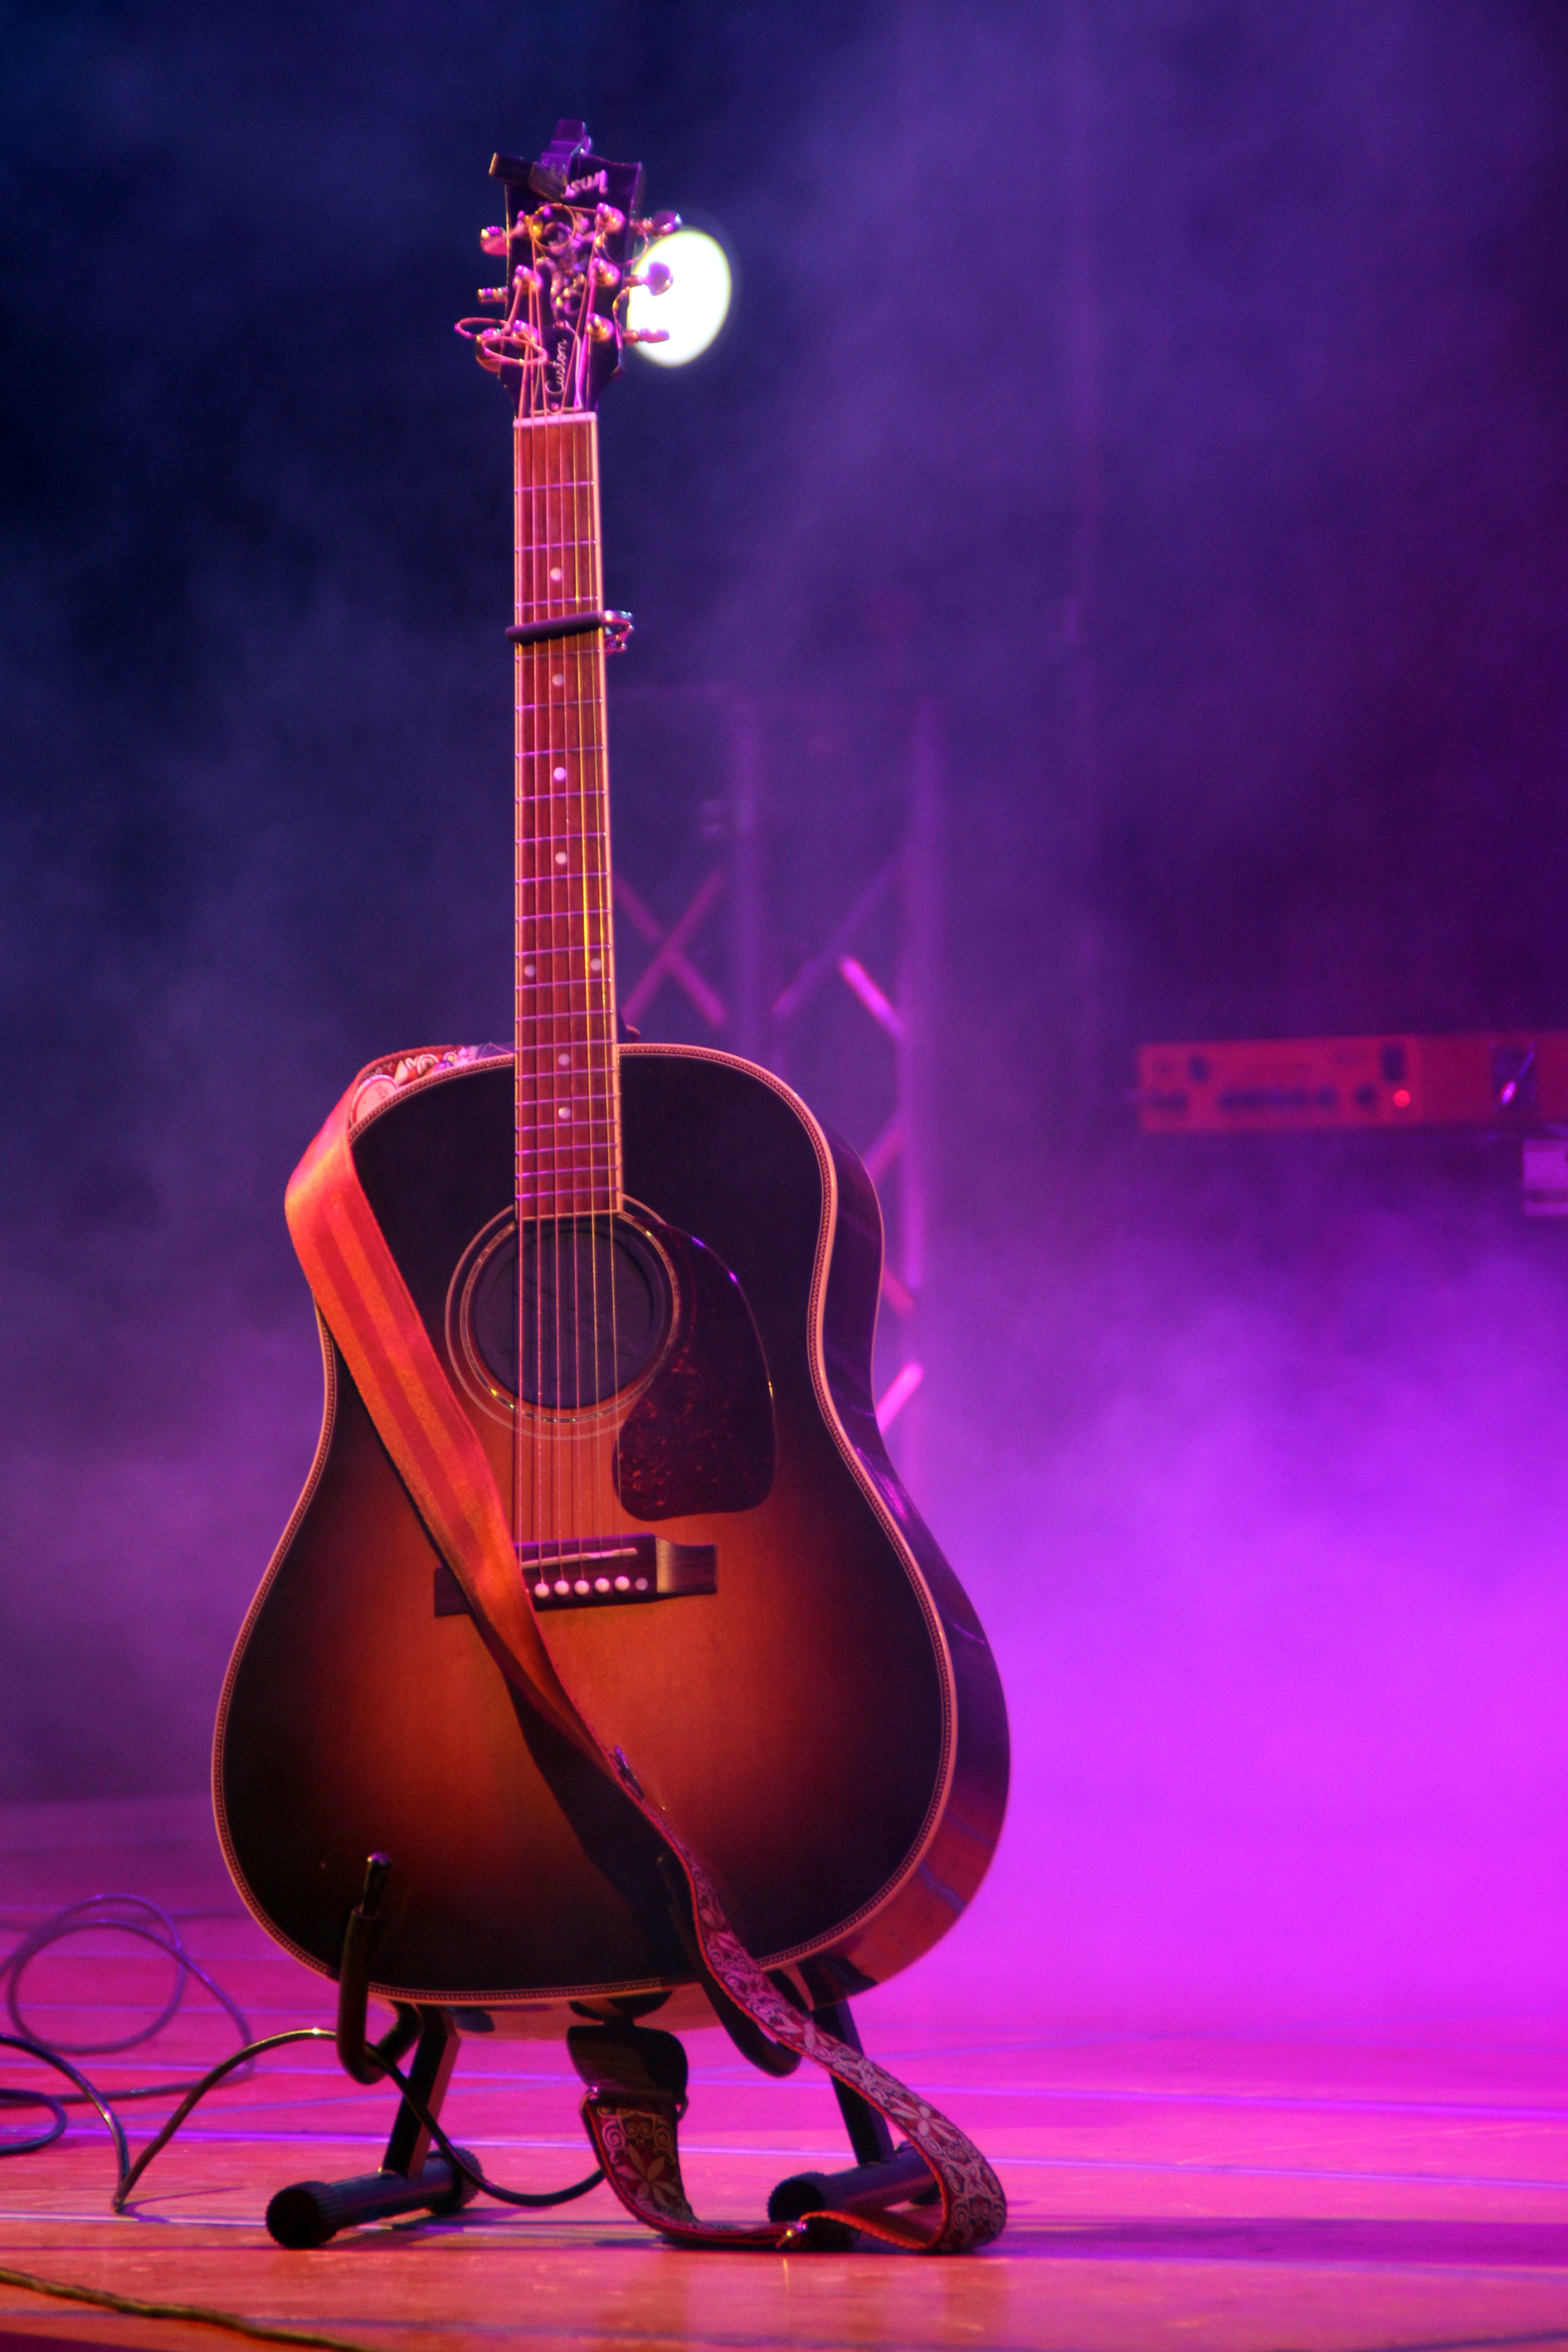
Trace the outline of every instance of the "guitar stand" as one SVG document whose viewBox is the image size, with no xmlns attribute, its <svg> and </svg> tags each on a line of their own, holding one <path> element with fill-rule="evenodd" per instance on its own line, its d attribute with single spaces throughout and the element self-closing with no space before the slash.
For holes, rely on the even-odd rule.
<svg viewBox="0 0 1568 2352">
<path fill-rule="evenodd" d="M 364 2222 L 422 2210 L 441 2215 L 459 2210 L 478 2194 L 477 2184 L 454 2169 L 443 2156 L 428 2154 L 430 2133 L 405 2100 L 401 2099 L 379 2170 L 336 2182 L 302 2181 L 282 2189 L 272 2197 L 265 2214 L 268 2230 L 277 2243 L 296 2250 L 323 2245 L 342 2230 Z M 459 2038 L 439 2011 L 418 2013 L 416 2047 L 408 2077 L 410 2087 L 432 2116 L 437 2116 L 455 2063 Z M 395 2033 L 397 2029 L 379 2046 L 391 2057 Z"/>
<path fill-rule="evenodd" d="M 849 2085 L 834 2078 L 833 2086 L 857 2164 L 832 2174 L 811 2172 L 793 2176 L 777 2184 L 768 2199 L 768 2220 L 787 2222 L 813 2210 L 874 2212 L 901 2202 L 925 2205 L 937 2201 L 940 2194 L 925 2159 L 908 2142 L 896 2148 L 886 2118 Z M 858 2053 L 864 2048 L 847 2000 L 816 2007 L 812 2012 L 814 2022 Z M 816 2240 L 826 2250 L 833 2225 L 817 2225 Z M 852 2243 L 858 2233 L 847 2229 L 836 2237 L 838 2244 Z"/>
<path fill-rule="evenodd" d="M 303 2181 L 278 2190 L 267 2208 L 267 2228 L 277 2243 L 297 2251 L 321 2246 L 347 2227 L 419 2211 L 443 2215 L 458 2211 L 479 2194 L 478 2184 L 430 2150 L 429 2126 L 402 2097 L 379 2170 L 336 2182 Z M 371 1856 L 362 1902 L 350 1917 L 340 1970 L 336 2043 L 339 2059 L 349 2077 L 367 2086 L 386 2079 L 384 2066 L 414 2049 L 407 2087 L 432 2119 L 437 2117 L 456 2060 L 459 2038 L 444 2011 L 396 2005 L 396 2024 L 374 2046 L 366 2042 L 369 1970 L 382 1892 L 390 1866 L 384 1856 Z M 835 2078 L 833 2086 L 857 2164 L 836 2173 L 804 2172 L 778 2183 L 767 2201 L 770 2221 L 792 2221 L 813 2210 L 873 2212 L 901 2202 L 930 2204 L 940 2195 L 924 2158 L 909 2144 L 895 2147 L 886 2119 L 851 2087 Z M 668 2096 L 675 2115 L 685 2112 L 685 2053 L 676 2037 L 627 2021 L 573 2028 L 567 2053 L 589 2086 L 605 2073 Z M 858 2053 L 863 2046 L 847 2000 L 815 2007 L 813 2021 Z M 815 2242 L 824 2248 L 852 2245 L 858 2234 L 851 2226 L 816 2224 Z M 744 2053 L 757 2063 L 758 2055 L 736 2032 L 740 2022 L 757 2032 L 741 2011 L 732 2024 L 725 2002 L 718 2013 Z"/>
<path fill-rule="evenodd" d="M 460 2210 L 478 2195 L 478 2185 L 439 2155 L 428 2155 L 430 2135 L 427 2126 L 405 2098 L 401 2100 L 379 2170 L 336 2182 L 304 2181 L 277 2191 L 267 2209 L 267 2229 L 277 2242 L 291 2249 L 316 2248 L 353 2224 L 423 2210 L 444 2214 Z M 395 2005 L 396 2023 L 375 2045 L 366 2043 L 370 1964 L 378 1927 L 380 1898 L 392 1865 L 386 1855 L 369 1856 L 361 1903 L 350 1916 L 339 1972 L 336 2035 L 338 2059 L 351 2079 L 368 2087 L 386 2080 L 385 2067 L 414 2049 L 407 2087 L 431 2118 L 437 2118 L 458 2052 L 458 2037 L 443 2011 Z"/>
</svg>

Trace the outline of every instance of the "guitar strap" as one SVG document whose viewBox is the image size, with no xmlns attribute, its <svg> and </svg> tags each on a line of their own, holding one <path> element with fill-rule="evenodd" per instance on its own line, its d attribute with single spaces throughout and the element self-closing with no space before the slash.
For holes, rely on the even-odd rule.
<svg viewBox="0 0 1568 2352">
<path fill-rule="evenodd" d="M 1005 2198 L 988 2163 L 962 2132 L 873 2061 L 825 2031 L 784 1999 L 745 1949 L 727 1920 L 709 1871 L 624 1754 L 587 1720 L 561 1679 L 519 1571 L 509 1517 L 487 1457 L 408 1292 L 358 1178 L 351 1146 L 353 1105 L 365 1078 L 392 1072 L 390 1060 L 363 1071 L 334 1108 L 290 1180 L 285 1203 L 289 1229 L 316 1304 L 421 1518 L 464 1592 L 485 1644 L 513 1687 L 612 1779 L 653 1826 L 686 1874 L 701 1954 L 722 1990 L 772 2040 L 814 2061 L 861 2095 L 921 2153 L 940 2190 L 941 2218 L 933 2228 L 886 2212 L 826 2215 L 913 2252 L 958 2252 L 988 2242 L 1005 2226 Z M 633 2216 L 669 2238 L 695 2245 L 765 2248 L 804 2244 L 816 2214 L 788 2223 L 703 2224 L 690 2209 L 680 2180 L 672 2099 L 608 2082 L 590 2087 L 581 2112 L 609 2184 Z"/>
</svg>

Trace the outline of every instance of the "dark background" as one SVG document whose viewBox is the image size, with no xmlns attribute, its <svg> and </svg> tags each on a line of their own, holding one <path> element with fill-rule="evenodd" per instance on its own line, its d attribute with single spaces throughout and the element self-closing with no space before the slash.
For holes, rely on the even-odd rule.
<svg viewBox="0 0 1568 2352">
<path fill-rule="evenodd" d="M 603 411 L 608 590 L 639 624 L 615 688 L 617 855 L 666 920 L 700 866 L 709 777 L 658 702 L 666 688 L 739 687 L 770 713 L 775 971 L 835 920 L 896 822 L 916 698 L 940 709 L 947 803 L 921 1495 L 995 1633 L 1021 1745 L 1011 1849 L 966 1934 L 1021 1960 L 1044 1918 L 1063 1983 L 1492 1990 L 1525 2000 L 1568 1916 L 1561 1840 L 1565 1238 L 1519 1222 L 1517 1148 L 1500 1143 L 1140 1145 L 1125 1099 L 1140 1038 L 1567 1024 L 1568 18 L 1531 0 L 975 5 L 296 6 L 253 8 L 26 5 L 4 13 L 3 187 L 4 1425 L 0 1797 L 153 1792 L 197 1785 L 226 1651 L 309 1461 L 319 1402 L 311 1325 L 279 1213 L 288 1171 L 352 1072 L 390 1047 L 505 1033 L 509 913 L 508 445 L 503 401 L 450 331 L 480 280 L 491 150 L 535 151 L 566 112 L 731 249 L 740 293 L 722 343 L 686 373 L 632 366 Z M 864 1144 L 885 1109 L 886 1066 L 841 1024 L 804 1075 Z"/>
</svg>

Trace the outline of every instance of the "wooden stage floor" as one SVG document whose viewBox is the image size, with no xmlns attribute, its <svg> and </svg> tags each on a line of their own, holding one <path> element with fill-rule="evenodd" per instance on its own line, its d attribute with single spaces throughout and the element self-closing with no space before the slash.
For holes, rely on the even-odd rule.
<svg viewBox="0 0 1568 2352">
<path fill-rule="evenodd" d="M 862 2010 L 868 2044 L 971 2130 L 1003 2176 L 1013 2214 L 1005 2237 L 976 2258 L 921 2261 L 870 2248 L 843 2255 L 688 2254 L 626 2222 L 604 2189 L 552 2219 L 480 2204 L 457 2222 L 383 2225 L 305 2254 L 278 2250 L 261 2225 L 268 2195 L 284 2181 L 372 2169 L 391 2116 L 388 2095 L 349 2086 L 323 2044 L 279 2053 L 247 2084 L 216 2092 L 145 2178 L 132 2218 L 111 2219 L 110 2144 L 97 2119 L 79 2119 L 54 2149 L 0 2164 L 0 2268 L 144 2300 L 213 2305 L 260 2324 L 400 2352 L 443 2352 L 505 2342 L 537 2347 L 975 2347 L 1034 2352 L 1310 2352 L 1568 2346 L 1568 2035 L 1561 2027 L 1290 2033 L 1062 2030 L 1042 2018 L 1007 2029 L 931 2030 L 891 2006 L 891 1989 Z M 323 1986 L 273 1950 L 235 1902 L 201 1803 L 152 1801 L 0 1810 L 0 1950 L 54 1907 L 107 1888 L 151 1896 L 181 1914 L 191 1949 L 239 2000 L 258 2032 L 329 2021 Z M 829 2088 L 806 2070 L 782 2084 L 763 2080 L 712 2033 L 693 2038 L 693 2103 L 682 2136 L 692 2201 L 708 2215 L 755 2214 L 785 2172 L 847 2160 Z M 589 2169 L 564 2053 L 549 2045 L 467 2043 L 447 2105 L 447 2126 L 509 2185 L 553 2187 Z M 28 1984 L 29 2022 L 44 2038 L 84 2042 L 161 2006 L 170 1970 L 157 1955 L 95 1935 L 40 1961 Z M 138 2319 L 0 2283 L 0 2352 L 26 2344 L 167 2347 L 239 2340 L 184 2321 Z M 222 2055 L 224 2026 L 198 1988 L 155 2052 L 82 2063 L 108 2089 Z M 167 2106 L 129 2108 L 134 2146 Z M 5 2053 L 0 2079 L 20 2084 L 32 2070 Z"/>
</svg>

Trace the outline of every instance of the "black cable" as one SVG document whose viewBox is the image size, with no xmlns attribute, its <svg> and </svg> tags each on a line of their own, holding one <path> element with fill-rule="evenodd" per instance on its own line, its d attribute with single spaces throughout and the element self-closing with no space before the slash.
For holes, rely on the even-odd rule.
<svg viewBox="0 0 1568 2352">
<path fill-rule="evenodd" d="M 28 2105 L 50 2111 L 49 2126 L 20 2139 L 0 2139 L 0 2157 L 36 2152 L 61 2137 L 70 2104 L 89 2104 L 102 2119 L 114 2145 L 117 2175 L 110 2210 L 121 2212 L 139 2179 L 208 2091 L 244 2068 L 246 2076 L 260 2054 L 306 2040 L 336 2040 L 331 2029 L 302 2027 L 249 2042 L 247 2022 L 233 2000 L 187 1953 L 174 1920 L 159 1906 L 138 1896 L 105 1894 L 66 1907 L 31 1931 L 0 1964 L 16 2034 L 0 2034 L 0 2046 L 15 2048 L 65 2076 L 76 2089 L 58 2095 L 0 2087 L 0 2105 Z M 52 2046 L 27 2033 L 20 2002 L 21 1979 L 27 1967 L 55 1942 L 97 1927 L 132 1934 L 164 1951 L 177 1965 L 175 1990 L 153 2023 L 115 2042 Z M 126 2134 L 113 2105 L 71 2062 L 72 2055 L 115 2053 L 142 2045 L 170 2023 L 179 2005 L 186 1978 L 195 1976 L 223 2007 L 242 2033 L 242 2045 L 195 2081 L 137 2086 L 113 2095 L 119 2100 L 182 2093 L 181 2104 L 133 2161 Z M 602 2167 L 563 2189 L 546 2192 L 513 2191 L 489 2180 L 471 2159 L 459 2153 L 397 2066 L 371 2045 L 365 2053 L 396 2087 L 450 2166 L 493 2200 L 525 2209 L 548 2208 L 575 2200 L 597 2186 L 604 2177 Z M 149 1916 L 157 1925 L 110 1916 L 117 1909 Z"/>
<path fill-rule="evenodd" d="M 239 2064 L 268 2051 L 309 2039 L 332 2041 L 336 2038 L 329 2028 L 294 2029 L 257 2042 L 221 2062 L 187 2092 L 180 2105 L 132 2164 L 123 2158 L 110 2209 L 121 2212 L 129 2195 L 155 2156 L 168 2144 L 199 2100 Z M 591 2175 L 563 2189 L 547 2192 L 524 2192 L 508 2189 L 489 2180 L 478 2166 L 455 2147 L 439 2124 L 395 2064 L 384 2058 L 377 2060 L 452 2168 L 497 2201 L 525 2208 L 544 2208 L 569 2202 L 587 2193 L 603 2179 L 603 2168 L 596 2167 Z M 366 2055 L 378 2058 L 373 2044 Z M 47 2054 L 35 2047 L 35 2054 Z M 122 2135 L 116 2146 L 123 2147 Z"/>
<path fill-rule="evenodd" d="M 548 2192 L 523 2192 L 506 2189 L 489 2180 L 479 2168 L 454 2147 L 440 2126 L 416 2094 L 400 2070 L 388 2060 L 382 2060 L 388 2076 L 398 2087 L 415 2115 L 455 2170 L 474 2182 L 480 2192 L 500 2202 L 522 2208 L 553 2207 L 573 2201 L 588 2193 L 605 2179 L 602 2166 L 596 2166 L 589 2175 L 563 2189 Z"/>
<path fill-rule="evenodd" d="M 0 1964 L 0 1979 L 6 1984 L 6 2005 L 16 2034 L 38 2046 L 57 2049 L 69 2056 L 118 2054 L 154 2039 L 173 2019 L 182 2001 L 187 1979 L 195 1977 L 229 2015 L 243 2045 L 250 2039 L 250 2024 L 230 1996 L 188 1953 L 174 1918 L 157 1905 L 134 1895 L 105 1894 L 84 1899 L 56 1913 L 27 1933 Z M 175 1963 L 175 1986 L 154 2021 L 117 2041 L 75 2044 L 44 2044 L 29 2026 L 21 2008 L 21 1986 L 27 1969 L 55 1943 L 98 1929 L 124 1933 L 153 1945 Z M 175 2082 L 128 2086 L 114 2095 L 121 2101 L 176 2095 L 189 2086 L 189 2076 Z M 83 2094 L 67 2096 L 65 2105 L 80 2104 Z M 14 2145 L 4 2153 L 26 2153 L 25 2147 Z M 116 1916 L 127 1912 L 142 1915 L 140 1918 Z"/>
<path fill-rule="evenodd" d="M 0 2107 L 33 2107 L 49 2109 L 53 2119 L 49 2126 L 37 2134 L 0 2138 L 0 2157 L 36 2152 L 53 2144 L 64 2133 L 68 2119 L 62 2101 L 47 2094 L 0 2086 Z"/>
<path fill-rule="evenodd" d="M 101 2093 L 66 2058 L 44 2045 L 20 2037 L 0 2034 L 0 2045 L 16 2048 L 53 2068 L 76 2084 L 81 2098 L 94 2106 L 110 2134 L 115 2147 L 117 2161 L 121 2176 L 129 2167 L 129 2150 L 125 2132 L 115 2111 Z M 7 2153 L 21 2153 L 21 2149 L 10 2148 Z"/>
</svg>

